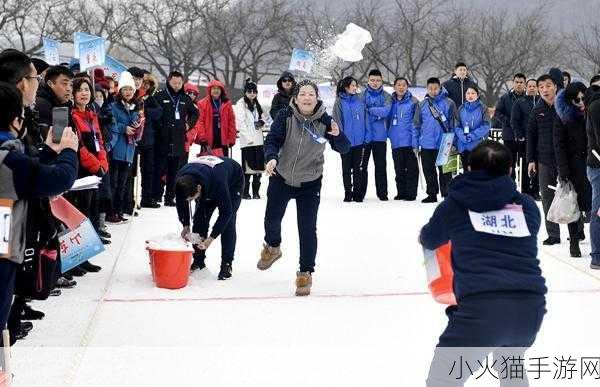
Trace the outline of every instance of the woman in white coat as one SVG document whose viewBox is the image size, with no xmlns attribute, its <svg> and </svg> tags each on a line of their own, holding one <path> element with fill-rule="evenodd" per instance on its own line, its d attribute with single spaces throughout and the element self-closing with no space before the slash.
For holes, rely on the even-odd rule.
<svg viewBox="0 0 600 387">
<path fill-rule="evenodd" d="M 240 145 L 242 152 L 242 165 L 245 175 L 245 181 L 244 192 L 242 198 L 247 199 L 251 198 L 249 191 L 251 179 L 254 175 L 252 183 L 252 199 L 260 199 L 259 191 L 260 187 L 260 179 L 265 167 L 263 142 L 264 142 L 262 130 L 265 124 L 262 118 L 263 111 L 257 99 L 258 92 L 256 83 L 247 78 L 244 88 L 244 97 L 237 102 L 234 108 L 237 127 L 239 134 Z"/>
</svg>

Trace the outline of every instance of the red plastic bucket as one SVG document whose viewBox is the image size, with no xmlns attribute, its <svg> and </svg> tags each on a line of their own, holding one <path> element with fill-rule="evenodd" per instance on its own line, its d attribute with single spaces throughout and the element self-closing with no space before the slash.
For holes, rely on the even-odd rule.
<svg viewBox="0 0 600 387">
<path fill-rule="evenodd" d="M 192 260 L 192 252 L 188 251 L 176 251 L 158 250 L 147 248 L 149 255 L 153 280 L 158 288 L 177 289 L 185 287 L 187 285 L 190 273 L 190 268 Z"/>
<path fill-rule="evenodd" d="M 456 305 L 457 303 L 453 288 L 453 271 L 451 263 L 451 243 L 449 242 L 446 244 L 441 246 L 435 250 L 435 263 L 438 269 L 438 275 L 433 278 L 429 278 L 429 288 L 432 295 L 435 300 L 440 303 L 450 305 Z"/>
</svg>

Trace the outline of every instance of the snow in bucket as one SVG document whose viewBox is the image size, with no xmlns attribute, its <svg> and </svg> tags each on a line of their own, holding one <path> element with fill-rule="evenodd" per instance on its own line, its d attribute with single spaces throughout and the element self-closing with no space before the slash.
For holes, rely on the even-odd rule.
<svg viewBox="0 0 600 387">
<path fill-rule="evenodd" d="M 184 240 L 182 239 L 180 235 L 174 233 L 170 233 L 162 236 L 158 236 L 151 238 L 146 241 L 146 247 L 151 250 L 168 251 L 193 251 L 192 245 Z"/>
</svg>

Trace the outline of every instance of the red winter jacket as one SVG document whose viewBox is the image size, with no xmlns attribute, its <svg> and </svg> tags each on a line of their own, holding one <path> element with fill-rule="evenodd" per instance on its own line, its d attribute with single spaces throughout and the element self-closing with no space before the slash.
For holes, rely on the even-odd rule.
<svg viewBox="0 0 600 387">
<path fill-rule="evenodd" d="M 77 109 L 72 109 L 72 118 L 80 141 L 79 156 L 80 163 L 79 174 L 81 177 L 92 175 L 96 175 L 101 167 L 106 173 L 108 170 L 108 162 L 103 140 L 97 115 L 93 112 L 89 110 L 81 111 Z M 96 143 L 94 133 L 98 142 L 98 149 L 96 149 Z"/>
<path fill-rule="evenodd" d="M 217 87 L 221 88 L 221 105 L 220 109 L 221 127 L 221 143 L 226 146 L 233 146 L 236 141 L 237 133 L 234 114 L 231 101 L 227 96 L 224 85 L 219 80 L 212 80 L 207 87 L 207 96 L 202 99 L 198 104 L 198 108 L 200 115 L 196 125 L 197 132 L 195 142 L 199 144 L 206 143 L 213 148 L 214 143 L 213 134 L 213 107 L 211 99 L 210 91 L 212 87 Z"/>
<path fill-rule="evenodd" d="M 198 123 L 193 127 L 186 131 L 185 152 L 188 153 L 191 146 L 194 142 L 196 138 L 197 134 Z M 189 82 L 184 84 L 184 91 L 186 94 L 191 91 L 195 92 L 197 96 L 199 96 L 200 94 L 199 88 L 195 85 Z M 193 101 L 196 105 L 197 108 L 199 108 L 199 103 L 200 99 L 197 97 L 197 99 Z"/>
</svg>

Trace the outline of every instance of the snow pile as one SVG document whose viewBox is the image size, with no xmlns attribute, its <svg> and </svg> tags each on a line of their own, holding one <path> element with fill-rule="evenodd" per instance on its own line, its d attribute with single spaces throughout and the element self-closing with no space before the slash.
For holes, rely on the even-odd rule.
<svg viewBox="0 0 600 387">
<path fill-rule="evenodd" d="M 166 235 L 154 237 L 146 241 L 146 246 L 148 249 L 166 251 L 194 251 L 190 244 L 185 241 L 177 234 L 172 233 Z"/>
</svg>

